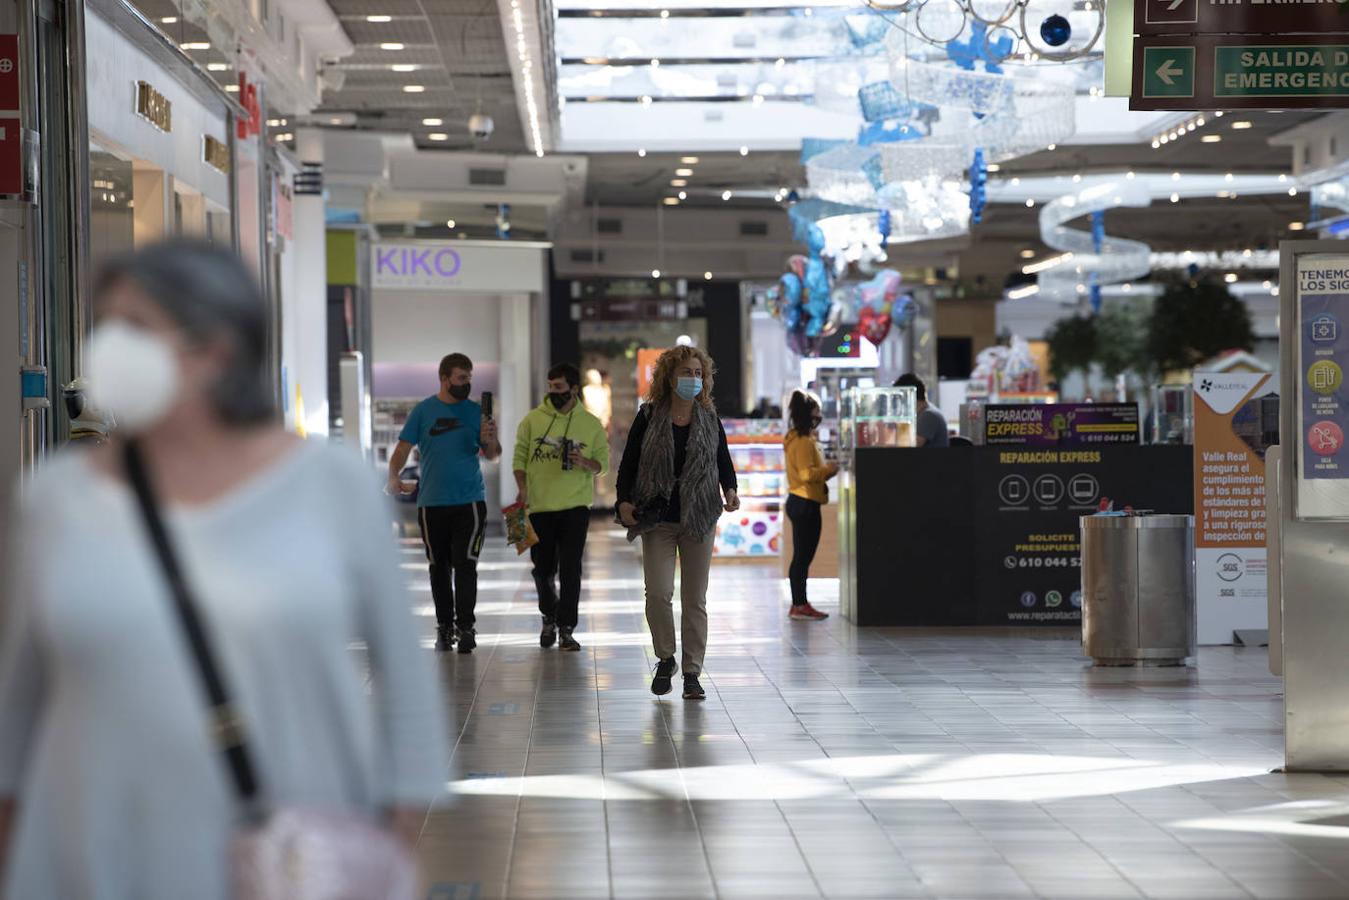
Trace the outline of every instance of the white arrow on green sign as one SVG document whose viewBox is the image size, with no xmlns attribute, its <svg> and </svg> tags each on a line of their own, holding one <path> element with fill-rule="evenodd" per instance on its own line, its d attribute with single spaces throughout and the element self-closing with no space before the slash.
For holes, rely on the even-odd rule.
<svg viewBox="0 0 1349 900">
<path fill-rule="evenodd" d="M 1194 47 L 1146 47 L 1143 52 L 1143 98 L 1182 98 L 1194 96 L 1195 66 L 1195 51 Z"/>
</svg>

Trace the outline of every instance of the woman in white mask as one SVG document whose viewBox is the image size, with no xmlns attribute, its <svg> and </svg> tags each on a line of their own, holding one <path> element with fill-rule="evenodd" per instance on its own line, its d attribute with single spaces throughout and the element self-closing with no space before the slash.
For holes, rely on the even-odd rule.
<svg viewBox="0 0 1349 900">
<path fill-rule="evenodd" d="M 96 326 L 87 359 L 92 401 L 116 419 L 114 439 L 107 445 L 55 457 L 43 466 L 18 505 L 0 652 L 0 895 L 16 898 L 133 897 L 145 900 L 224 900 L 237 895 L 229 854 L 243 831 L 234 745 L 244 746 L 263 803 L 271 809 L 304 808 L 366 821 L 377 836 L 402 835 L 410 848 L 444 782 L 448 758 L 430 655 L 421 653 L 390 527 L 391 515 L 360 459 L 282 431 L 265 374 L 267 310 L 252 273 L 233 255 L 201 243 L 180 241 L 157 245 L 109 264 L 96 285 Z M 231 715 L 211 715 L 203 656 L 214 656 Z M 175 589 L 144 498 L 152 497 L 186 587 Z M 210 653 L 200 654 L 178 600 L 189 594 Z M 364 688 L 366 664 L 349 649 L 355 639 L 367 649 L 374 698 Z"/>
<path fill-rule="evenodd" d="M 641 537 L 648 624 L 657 661 L 651 689 L 658 696 L 671 693 L 673 676 L 678 672 L 673 604 L 676 561 L 680 566 L 684 684 L 683 699 L 705 700 L 705 692 L 700 682 L 708 632 L 706 598 L 716 527 L 722 512 L 739 510 L 738 485 L 724 430 L 712 402 L 714 367 L 710 356 L 698 347 L 680 346 L 663 352 L 654 368 L 650 391 L 630 430 L 617 478 L 618 517 L 628 527 L 629 541 Z"/>
</svg>

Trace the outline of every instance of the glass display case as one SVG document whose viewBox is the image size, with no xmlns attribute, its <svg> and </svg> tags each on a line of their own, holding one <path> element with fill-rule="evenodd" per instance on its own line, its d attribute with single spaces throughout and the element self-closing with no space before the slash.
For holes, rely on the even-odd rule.
<svg viewBox="0 0 1349 900">
<path fill-rule="evenodd" d="M 867 388 L 852 388 L 844 394 L 841 406 L 840 429 L 840 444 L 845 456 L 849 458 L 856 449 L 864 447 L 916 447 L 917 393 L 913 387 L 871 387 Z"/>
<path fill-rule="evenodd" d="M 776 419 L 730 419 L 722 421 L 738 480 L 741 509 L 734 513 L 722 513 L 714 539 L 714 556 L 722 558 L 766 558 L 779 556 L 781 552 L 782 511 L 787 491 L 787 479 L 783 438 L 785 425 Z"/>
<path fill-rule="evenodd" d="M 1176 444 L 1189 445 L 1193 443 L 1194 412 L 1192 387 L 1187 384 L 1166 384 L 1154 386 L 1151 391 L 1152 421 L 1152 444 Z"/>
</svg>

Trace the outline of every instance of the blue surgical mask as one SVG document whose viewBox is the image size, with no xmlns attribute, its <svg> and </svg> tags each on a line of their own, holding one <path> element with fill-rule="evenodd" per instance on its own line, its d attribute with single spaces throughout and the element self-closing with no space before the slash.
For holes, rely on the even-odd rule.
<svg viewBox="0 0 1349 900">
<path fill-rule="evenodd" d="M 700 395 L 703 389 L 703 380 L 699 377 L 681 377 L 677 379 L 676 391 L 677 395 L 683 400 L 692 401 Z"/>
</svg>

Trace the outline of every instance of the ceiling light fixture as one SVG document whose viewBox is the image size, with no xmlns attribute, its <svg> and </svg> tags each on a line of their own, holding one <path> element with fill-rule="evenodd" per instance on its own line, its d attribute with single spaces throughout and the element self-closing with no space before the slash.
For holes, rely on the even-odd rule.
<svg viewBox="0 0 1349 900">
<path fill-rule="evenodd" d="M 682 178 L 691 177 L 694 173 L 692 169 L 688 168 L 680 168 L 675 170 L 675 175 Z"/>
<path fill-rule="evenodd" d="M 1298 194 L 1298 189 L 1295 187 L 1289 189 L 1288 194 L 1291 197 L 1296 197 Z"/>
<path fill-rule="evenodd" d="M 749 148 L 746 146 L 742 146 L 739 150 L 740 156 L 744 157 L 748 156 L 749 152 Z"/>
<path fill-rule="evenodd" d="M 650 276 L 654 279 L 659 279 L 661 276 L 661 271 L 658 269 L 653 269 Z"/>
<path fill-rule="evenodd" d="M 695 156 L 684 156 L 680 158 L 680 162 L 687 165 L 696 165 L 699 161 L 699 157 Z"/>
<path fill-rule="evenodd" d="M 638 158 L 644 158 L 647 156 L 647 152 L 644 148 L 640 148 L 637 152 Z"/>
<path fill-rule="evenodd" d="M 985 167 L 987 172 L 992 173 L 998 173 L 1001 169 L 1001 165 L 994 163 L 996 164 L 989 164 Z"/>
<path fill-rule="evenodd" d="M 423 126 L 434 127 L 443 125 L 443 119 L 439 118 L 425 118 L 421 121 Z"/>
<path fill-rule="evenodd" d="M 392 21 L 392 16 L 388 15 L 368 15 L 365 20 L 369 23 L 373 23 L 377 24 L 388 23 Z"/>
<path fill-rule="evenodd" d="M 160 19 L 160 22 L 163 24 L 169 25 L 178 23 L 179 19 L 177 16 L 167 16 Z"/>
<path fill-rule="evenodd" d="M 1022 271 L 1023 275 L 1031 275 L 1051 269 L 1063 264 L 1073 259 L 1073 255 L 1070 251 L 1053 257 L 1047 258 L 1039 262 L 1023 266 Z"/>
<path fill-rule="evenodd" d="M 535 155 L 541 159 L 544 155 L 544 144 L 541 127 L 540 109 L 535 91 L 533 64 L 530 54 L 530 45 L 526 32 L 520 0 L 511 0 L 511 21 L 516 40 L 516 53 L 521 71 L 526 110 Z"/>
<path fill-rule="evenodd" d="M 409 73 L 417 70 L 417 66 L 413 64 L 394 64 L 390 66 L 392 71 L 399 73 Z"/>
<path fill-rule="evenodd" d="M 673 187 L 686 187 L 688 184 L 688 180 L 681 178 L 671 179 L 670 185 Z"/>
<path fill-rule="evenodd" d="M 426 91 L 425 85 L 413 84 L 403 86 L 402 90 L 406 93 L 422 93 Z"/>
<path fill-rule="evenodd" d="M 1201 143 L 1211 144 L 1214 143 L 1218 143 L 1222 141 L 1222 136 L 1215 134 L 1209 134 L 1203 136 L 1201 139 Z"/>
<path fill-rule="evenodd" d="M 449 219 L 446 223 L 446 227 L 451 230 L 455 229 L 457 224 L 454 219 Z"/>
<path fill-rule="evenodd" d="M 1247 130 L 1253 128 L 1253 123 L 1250 121 L 1246 121 L 1236 121 L 1232 122 L 1230 127 L 1234 130 Z"/>
<path fill-rule="evenodd" d="M 664 205 L 673 206 L 678 205 L 680 200 L 674 197 L 667 197 L 663 198 Z"/>
<path fill-rule="evenodd" d="M 239 86 L 236 84 L 226 84 L 223 89 L 228 93 L 239 93 Z"/>
<path fill-rule="evenodd" d="M 1305 224 L 1300 221 L 1289 222 L 1288 229 L 1291 231 L 1301 231 L 1305 229 Z"/>
<path fill-rule="evenodd" d="M 722 193 L 722 197 L 723 201 L 728 201 L 732 198 L 733 194 L 731 190 L 727 190 Z"/>
<path fill-rule="evenodd" d="M 1022 259 L 1031 259 L 1036 255 L 1036 251 L 1032 249 L 1023 249 L 1019 254 Z"/>
<path fill-rule="evenodd" d="M 183 51 L 202 51 L 211 49 L 211 44 L 208 42 L 186 42 L 179 45 Z"/>
<path fill-rule="evenodd" d="M 1027 208 L 1034 208 L 1036 204 L 1035 199 L 1028 199 L 1024 202 Z"/>
<path fill-rule="evenodd" d="M 1180 201 L 1180 197 L 1178 193 L 1173 193 L 1169 198 L 1171 203 L 1177 203 Z"/>
<path fill-rule="evenodd" d="M 403 43 L 393 42 L 384 42 L 379 45 L 379 49 L 387 51 L 400 51 L 406 48 Z"/>
<path fill-rule="evenodd" d="M 208 71 L 219 72 L 227 71 L 230 67 L 228 63 L 209 63 L 207 66 Z"/>
<path fill-rule="evenodd" d="M 713 273 L 709 271 L 704 273 L 704 280 L 709 281 L 713 279 Z"/>
<path fill-rule="evenodd" d="M 439 142 L 447 141 L 449 137 L 448 133 L 437 132 L 428 134 L 428 139 L 432 141 Z"/>
<path fill-rule="evenodd" d="M 1039 294 L 1040 288 L 1038 284 L 1030 284 L 1024 286 L 1012 289 L 1006 292 L 1008 300 L 1018 300 Z"/>
<path fill-rule="evenodd" d="M 1238 276 L 1234 273 L 1227 273 L 1224 277 L 1224 281 L 1229 284 L 1234 284 L 1238 281 Z"/>
<path fill-rule="evenodd" d="M 686 200 L 688 195 L 686 191 L 681 190 L 678 195 L 679 200 L 683 201 Z"/>
</svg>

